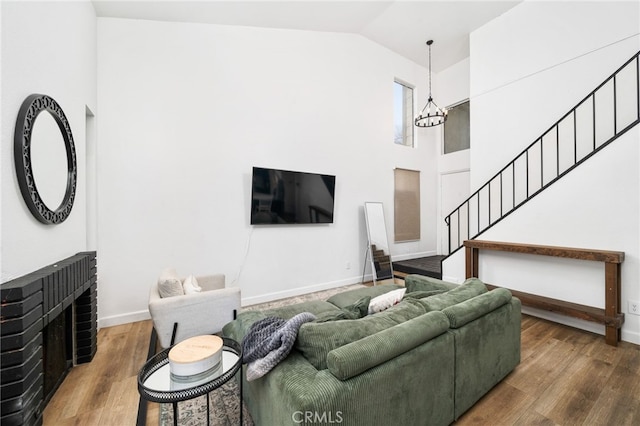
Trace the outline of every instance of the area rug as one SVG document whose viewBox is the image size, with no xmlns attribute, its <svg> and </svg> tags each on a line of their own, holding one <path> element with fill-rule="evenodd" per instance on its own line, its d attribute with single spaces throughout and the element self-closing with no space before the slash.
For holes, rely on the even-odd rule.
<svg viewBox="0 0 640 426">
<path fill-rule="evenodd" d="M 238 386 L 235 380 L 231 380 L 226 384 L 209 394 L 210 412 L 210 424 L 217 426 L 234 426 L 239 424 L 239 409 Z M 335 294 L 348 290 L 365 287 L 361 283 L 331 289 L 255 305 L 243 307 L 241 311 L 270 309 L 311 300 L 324 300 Z M 194 399 L 178 403 L 178 426 L 195 426 L 206 425 L 206 414 L 207 408 L 205 395 Z M 159 425 L 166 426 L 173 425 L 173 413 L 172 404 L 161 404 Z M 243 403 L 243 426 L 253 426 L 254 424 L 247 409 Z"/>
<path fill-rule="evenodd" d="M 229 382 L 209 394 L 210 425 L 221 426 L 235 426 L 239 425 L 239 399 L 238 386 L 236 380 L 230 380 Z M 190 400 L 178 403 L 178 425 L 183 426 L 199 426 L 207 424 L 206 417 L 207 409 L 205 396 L 201 396 Z M 173 425 L 173 414 L 172 404 L 161 404 L 160 413 L 160 425 Z M 253 426 L 254 424 L 248 411 L 243 403 L 243 426 Z"/>
</svg>

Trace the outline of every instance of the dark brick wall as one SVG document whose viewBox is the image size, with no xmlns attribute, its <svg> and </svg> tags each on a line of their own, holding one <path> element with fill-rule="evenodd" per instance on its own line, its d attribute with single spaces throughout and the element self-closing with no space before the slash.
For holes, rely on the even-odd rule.
<svg viewBox="0 0 640 426">
<path fill-rule="evenodd" d="M 91 361 L 97 349 L 97 273 L 96 251 L 80 253 L 19 278 L 0 284 L 0 421 L 1 425 L 41 425 L 44 408 L 43 380 L 43 328 L 75 302 L 75 312 L 76 352 L 74 356 L 76 364 Z"/>
</svg>

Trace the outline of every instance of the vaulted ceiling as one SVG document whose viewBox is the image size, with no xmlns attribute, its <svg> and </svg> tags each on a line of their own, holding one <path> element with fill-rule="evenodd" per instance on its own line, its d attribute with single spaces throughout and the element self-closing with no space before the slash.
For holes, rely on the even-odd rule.
<svg viewBox="0 0 640 426">
<path fill-rule="evenodd" d="M 185 1 L 153 0 L 92 0 L 98 17 L 109 17 L 180 22 L 204 23 L 347 33 L 359 34 L 409 59 L 426 67 L 428 63 L 426 41 L 433 38 L 432 55 L 432 69 L 437 72 L 450 66 L 469 56 L 469 33 L 509 10 L 521 1 L 493 1 L 473 0 L 469 1 L 395 0 L 388 1 L 368 0 L 344 1 L 337 0 L 295 1 L 274 1 L 270 0 L 238 1 L 207 0 Z"/>
</svg>

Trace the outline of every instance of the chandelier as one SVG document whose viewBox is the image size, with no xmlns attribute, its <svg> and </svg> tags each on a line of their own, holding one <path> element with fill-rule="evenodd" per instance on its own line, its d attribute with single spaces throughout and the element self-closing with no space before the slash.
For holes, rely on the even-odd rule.
<svg viewBox="0 0 640 426">
<path fill-rule="evenodd" d="M 427 103 L 423 108 L 420 113 L 415 119 L 414 124 L 418 127 L 433 127 L 444 123 L 447 116 L 447 112 L 446 108 L 441 109 L 433 100 L 431 90 L 431 46 L 433 43 L 433 39 L 426 42 L 428 47 L 429 55 L 429 94 Z"/>
</svg>

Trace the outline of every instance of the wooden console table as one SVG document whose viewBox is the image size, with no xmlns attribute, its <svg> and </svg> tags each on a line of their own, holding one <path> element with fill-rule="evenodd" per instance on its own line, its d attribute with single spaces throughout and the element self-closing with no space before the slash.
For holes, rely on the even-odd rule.
<svg viewBox="0 0 640 426">
<path fill-rule="evenodd" d="M 514 296 L 521 300 L 523 305 L 553 312 L 605 325 L 605 339 L 607 344 L 617 347 L 617 343 L 621 338 L 621 328 L 624 321 L 624 314 L 620 312 L 621 302 L 621 264 L 624 259 L 624 252 L 523 244 L 475 240 L 464 240 L 466 262 L 466 278 L 479 276 L 479 250 L 489 250 L 567 258 L 590 261 L 605 262 L 605 309 L 572 303 L 564 301 L 512 290 L 511 291 Z M 496 286 L 486 285 L 491 289 Z"/>
</svg>

